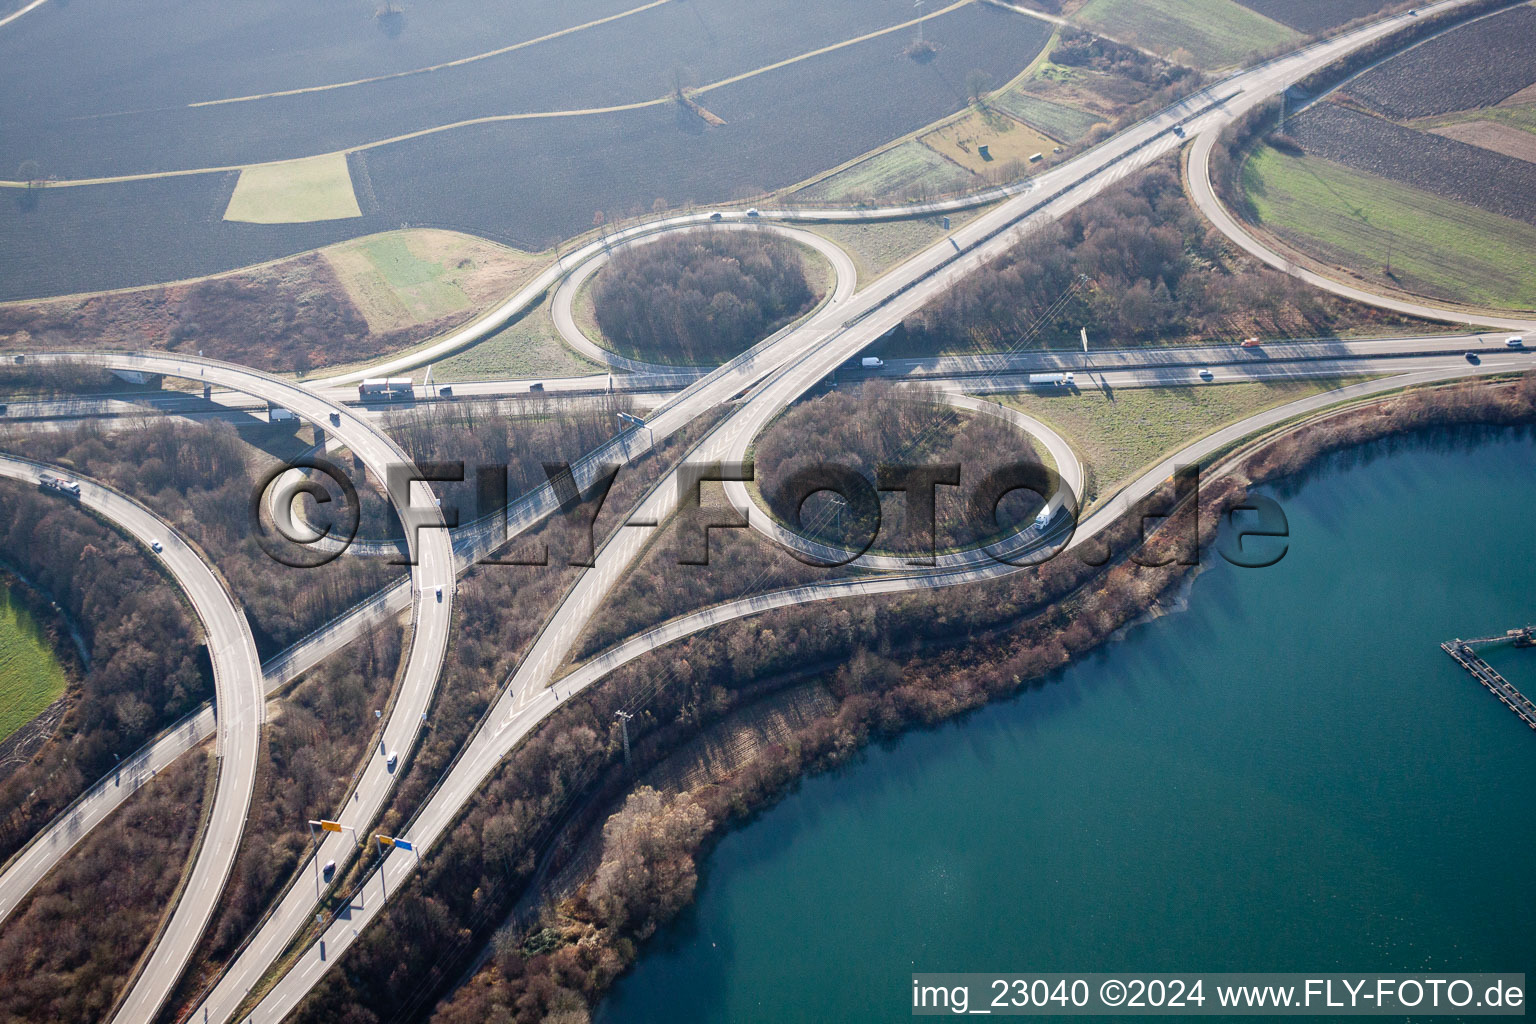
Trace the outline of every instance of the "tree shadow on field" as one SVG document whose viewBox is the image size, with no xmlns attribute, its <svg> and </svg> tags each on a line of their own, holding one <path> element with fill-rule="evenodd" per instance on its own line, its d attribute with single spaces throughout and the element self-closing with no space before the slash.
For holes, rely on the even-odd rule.
<svg viewBox="0 0 1536 1024">
<path fill-rule="evenodd" d="M 18 212 L 27 213 L 37 210 L 39 204 L 39 190 L 31 187 L 18 190 L 16 201 Z"/>
<path fill-rule="evenodd" d="M 393 39 L 399 38 L 405 28 L 405 17 L 402 11 L 396 9 L 382 11 L 375 17 L 380 29 L 388 38 Z"/>
<path fill-rule="evenodd" d="M 686 103 L 681 101 L 677 101 L 673 103 L 676 125 L 683 133 L 691 135 L 703 135 L 709 126 L 703 117 L 694 109 Z"/>
</svg>

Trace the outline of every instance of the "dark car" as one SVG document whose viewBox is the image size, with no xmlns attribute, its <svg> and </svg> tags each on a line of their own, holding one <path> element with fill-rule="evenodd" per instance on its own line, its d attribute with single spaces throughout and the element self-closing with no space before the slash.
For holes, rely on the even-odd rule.
<svg viewBox="0 0 1536 1024">
<path fill-rule="evenodd" d="M 332 411 L 329 415 L 330 423 L 334 426 L 340 426 L 341 422 L 341 417 L 339 412 Z"/>
<path fill-rule="evenodd" d="M 723 214 L 718 211 L 710 213 L 710 221 L 721 221 L 723 218 Z"/>
<path fill-rule="evenodd" d="M 543 392 L 545 389 L 543 382 L 536 382 L 530 385 L 529 390 L 531 392 Z"/>
<path fill-rule="evenodd" d="M 1470 363 L 1474 365 L 1480 364 L 1480 358 L 1477 353 L 1468 350 L 1465 354 L 1465 359 Z"/>
<path fill-rule="evenodd" d="M 440 397 L 452 397 L 453 393 L 452 388 L 448 386 L 445 386 L 440 388 L 438 392 Z"/>
</svg>

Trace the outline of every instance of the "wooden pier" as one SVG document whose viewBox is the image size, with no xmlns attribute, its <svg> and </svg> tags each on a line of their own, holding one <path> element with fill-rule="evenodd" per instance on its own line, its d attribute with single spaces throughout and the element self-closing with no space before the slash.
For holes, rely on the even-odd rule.
<svg viewBox="0 0 1536 1024">
<path fill-rule="evenodd" d="M 1441 645 L 1442 649 L 1454 659 L 1522 720 L 1531 730 L 1536 731 L 1536 705 L 1475 652 L 1474 646 L 1501 643 L 1510 643 L 1517 647 L 1536 647 L 1536 627 L 1527 626 L 1521 629 L 1511 630 L 1503 635 L 1465 640 L 1458 639 Z"/>
</svg>

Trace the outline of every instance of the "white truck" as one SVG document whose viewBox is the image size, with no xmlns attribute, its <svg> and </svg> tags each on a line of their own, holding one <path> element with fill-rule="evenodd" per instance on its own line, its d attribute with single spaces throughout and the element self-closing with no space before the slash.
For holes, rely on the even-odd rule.
<svg viewBox="0 0 1536 1024">
<path fill-rule="evenodd" d="M 273 423 L 298 420 L 296 414 L 285 408 L 278 406 L 269 404 L 268 412 L 269 418 L 269 422 Z"/>
<path fill-rule="evenodd" d="M 861 361 L 861 366 L 865 368 L 879 368 L 884 366 L 883 360 L 877 357 L 863 357 Z"/>
<path fill-rule="evenodd" d="M 42 474 L 39 479 L 42 487 L 72 498 L 79 498 L 81 494 L 81 485 L 76 481 L 68 478 L 60 477 L 49 474 Z"/>
<path fill-rule="evenodd" d="M 406 401 L 412 399 L 414 395 L 411 377 L 401 378 L 367 378 L 361 381 L 358 387 L 360 401 Z"/>
<path fill-rule="evenodd" d="M 1059 373 L 1033 373 L 1029 375 L 1028 382 L 1031 387 L 1069 387 L 1073 385 L 1075 378 L 1073 373 L 1069 372 Z"/>
</svg>

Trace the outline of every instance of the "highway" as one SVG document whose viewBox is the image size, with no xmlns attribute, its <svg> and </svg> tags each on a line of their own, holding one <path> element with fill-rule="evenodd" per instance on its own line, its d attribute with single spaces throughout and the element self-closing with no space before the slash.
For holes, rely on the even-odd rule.
<svg viewBox="0 0 1536 1024">
<path fill-rule="evenodd" d="M 158 1006 L 210 920 L 236 857 L 253 794 L 265 716 L 263 675 L 248 621 L 220 580 L 182 536 L 134 500 L 97 483 L 71 476 L 80 483 L 80 503 L 106 518 L 149 548 L 157 542 L 164 549 L 152 555 L 162 560 L 202 622 L 213 667 L 215 695 L 217 781 L 206 824 L 179 901 L 141 969 L 128 999 L 141 1006 L 152 1000 Z M 33 842 L 8 864 L 0 890 L 0 918 L 7 916 L 62 855 L 56 844 Z M 36 485 L 44 472 L 65 475 L 44 465 L 10 457 L 0 457 L 0 475 Z M 82 833 L 108 814 L 116 802 L 88 798 L 76 804 L 71 812 Z M 122 769 L 134 773 L 157 770 L 164 764 L 154 759 L 135 763 L 132 759 Z"/>
<path fill-rule="evenodd" d="M 703 455 L 751 441 L 750 424 L 777 411 L 969 271 L 1019 241 L 1027 228 L 1058 216 L 1182 143 L 1172 130 L 1177 123 L 1190 134 L 1212 130 L 1316 68 L 1392 29 L 1401 19 L 1389 18 L 1234 76 L 1125 131 L 1091 151 L 1040 175 L 1032 188 L 983 213 L 936 246 L 912 258 L 846 302 L 836 301 L 784 338 L 775 339 L 744 364 L 730 363 L 685 392 L 685 400 L 666 404 L 650 423 L 660 436 L 717 402 L 717 393 L 736 394 L 750 386 L 749 399 L 697 447 Z M 676 474 L 669 474 L 597 553 L 596 565 L 579 578 L 458 760 L 403 833 L 420 849 L 428 849 L 452 823 L 496 765 L 559 701 L 548 682 L 602 598 L 643 548 L 648 528 L 633 524 L 640 520 L 663 521 L 676 502 Z M 253 1020 L 277 1020 L 289 1012 L 383 906 L 370 893 L 397 890 L 416 865 L 412 855 L 393 850 L 364 885 L 366 904 L 351 906 L 324 929 L 321 942 L 312 944 L 257 1005 Z M 203 1004 L 196 1012 L 211 1021 L 226 1021 L 238 1006 L 241 980 L 260 978 L 269 962 L 252 965 L 243 954 L 225 977 L 235 979 L 226 998 Z M 1477 369 L 1465 362 L 1452 373 L 1463 374 Z M 788 219 L 773 211 L 763 211 L 762 219 Z"/>
<path fill-rule="evenodd" d="M 1178 350 L 1138 349 L 1093 353 L 1089 366 L 1118 365 L 1124 369 L 1097 371 L 1076 366 L 1076 390 L 1208 386 L 1196 373 L 1199 366 L 1213 367 L 1212 383 L 1380 375 L 1440 369 L 1457 365 L 1462 350 L 1482 351 L 1490 369 L 1517 371 L 1536 366 L 1536 352 L 1507 351 L 1501 334 L 1339 342 L 1266 342 L 1262 356 L 1231 346 Z M 205 707 L 177 724 L 123 762 L 121 770 L 98 781 L 77 804 L 63 813 L 32 841 L 50 853 L 47 868 L 58 861 L 76 842 L 156 772 L 212 734 L 213 717 Z M 1075 367 L 1082 353 L 1043 351 L 1010 356 L 892 360 L 870 376 L 915 380 L 953 395 L 1042 391 L 1013 370 Z M 371 629 L 410 608 L 412 587 L 404 580 L 281 653 L 264 666 L 269 695 Z M 1043 441 L 1060 467 L 1080 465 L 1059 437 L 1040 423 L 1006 409 L 1009 419 Z M 479 395 L 515 394 L 522 390 L 521 382 L 485 382 Z M 0 891 L 31 887 L 8 869 L 0 878 Z M 749 513 L 753 528 L 765 530 L 772 521 L 760 510 Z M 397 557 L 401 545 L 375 545 L 380 556 Z M 1081 477 L 1063 476 L 1076 494 L 1081 494 Z M 474 562 L 462 553 L 456 560 L 461 572 Z M 1347 353 L 1351 358 L 1323 358 L 1323 353 Z M 732 487 L 733 504 L 748 507 Z M 1451 353 L 1453 358 L 1436 358 L 1432 353 Z M 350 388 L 335 389 L 343 398 Z M 984 411 L 1002 408 L 988 403 Z"/>
<path fill-rule="evenodd" d="M 836 281 L 857 281 L 857 269 L 852 257 L 840 246 L 813 232 L 770 222 L 735 221 L 716 223 L 705 221 L 689 223 L 681 228 L 654 232 L 614 244 L 581 263 L 561 280 L 555 290 L 551 305 L 552 318 L 559 334 L 568 345 L 591 361 L 628 373 L 665 377 L 682 373 L 700 377 L 709 371 L 710 367 L 678 367 L 632 359 L 607 350 L 586 335 L 574 319 L 573 302 L 584 283 L 609 262 L 614 251 L 656 241 L 679 232 L 706 230 L 760 231 L 780 236 L 815 250 L 830 262 Z"/>
<path fill-rule="evenodd" d="M 1025 230 L 1083 202 L 1113 182 L 1181 144 L 1170 129 L 1181 122 L 1198 143 L 1212 138 L 1214 129 L 1287 83 L 1386 31 L 1398 19 L 1389 19 L 1238 75 L 1184 101 L 1028 184 L 1001 191 L 1013 197 L 884 277 L 860 295 L 850 297 L 852 275 L 840 272 L 837 293 L 815 317 L 758 348 L 753 357 L 709 375 L 665 403 L 651 422 L 653 443 L 695 418 L 701 411 L 750 388 L 747 400 L 698 450 L 707 453 L 744 451 L 760 427 L 814 383 L 875 341 L 885 330 L 991 256 L 1016 243 Z M 644 527 L 626 526 L 602 549 L 598 568 L 586 573 L 550 623 L 497 706 L 492 728 L 482 729 L 412 827 L 411 837 L 428 843 L 452 818 L 503 754 L 554 705 L 547 682 L 608 589 L 643 547 Z M 1095 351 L 1088 369 L 1102 385 L 1195 384 L 1194 367 L 1227 359 L 1217 379 L 1255 379 L 1326 372 L 1383 372 L 1361 366 L 1394 357 L 1393 371 L 1423 368 L 1423 373 L 1449 376 L 1493 372 L 1523 357 L 1521 353 L 1486 359 L 1481 369 L 1464 363 L 1448 368 L 1445 355 L 1420 355 L 1449 339 L 1398 339 L 1395 353 L 1384 342 L 1369 354 L 1338 351 L 1339 342 L 1316 343 L 1318 351 L 1294 359 L 1312 361 L 1305 370 L 1289 367 L 1270 344 L 1266 354 L 1250 356 L 1224 349 L 1204 354 L 1182 349 L 1184 361 L 1149 365 L 1133 366 L 1128 355 Z M 156 370 L 249 392 L 320 423 L 339 402 L 304 388 L 232 367 L 233 375 L 206 373 L 212 363 L 157 356 L 113 356 L 135 369 L 171 364 L 184 371 Z M 300 899 L 286 899 L 202 1008 L 209 1019 L 227 1019 L 242 982 L 258 979 L 280 949 L 275 934 L 304 925 L 313 900 L 299 912 Z M 471 343 L 517 314 L 566 273 L 558 264 L 484 320 L 422 351 L 320 383 L 339 390 L 364 375 L 394 374 Z M 634 227 L 577 251 L 572 263 L 595 257 L 608 245 L 683 227 L 698 227 L 708 215 L 695 214 Z M 1037 365 L 1021 362 L 1011 365 L 935 368 L 931 372 L 973 375 L 980 390 L 1007 385 L 1007 375 Z M 879 219 L 880 211 L 763 211 L 760 221 Z M 307 988 L 303 974 L 324 968 L 311 965 L 285 978 L 269 996 L 272 1010 L 292 1005 Z M 670 477 L 648 497 L 636 520 L 652 512 L 664 517 L 675 503 L 675 479 Z M 446 573 L 445 594 L 451 594 L 454 559 L 439 552 L 431 561 L 434 581 Z M 384 866 L 393 890 L 395 869 L 408 873 L 403 857 L 391 855 Z M 917 377 L 925 372 L 921 366 L 903 367 L 893 361 L 891 375 Z M 455 385 L 455 394 L 495 394 L 494 387 Z M 359 927 L 377 911 L 359 908 L 345 927 Z M 346 411 L 347 428 L 366 427 L 358 411 Z M 1043 360 L 1067 360 L 1067 354 L 1035 353 L 1023 358 Z M 349 939 L 340 934 L 331 944 L 331 960 Z M 1470 319 L 1460 311 L 1439 311 L 1439 315 L 1462 321 Z M 412 651 L 413 665 L 422 636 L 418 601 L 418 637 Z M 527 382 L 507 382 L 505 395 Z M 428 560 L 423 552 L 416 590 Z M 323 639 L 339 645 L 340 630 Z M 446 644 L 446 598 L 441 641 Z M 101 360 L 101 354 L 83 354 L 85 361 Z M 569 389 L 589 388 L 590 377 Z M 308 402 L 322 403 L 316 410 L 304 411 Z M 1348 388 L 1325 397 L 1335 402 Z M 425 542 L 443 531 L 425 531 Z M 403 689 L 415 694 L 421 683 Z"/>
<path fill-rule="evenodd" d="M 369 760 L 347 804 L 346 819 L 368 826 L 384 807 L 397 773 L 387 767 L 383 751 L 399 751 L 402 759 L 408 758 L 420 733 L 446 651 L 456 570 L 446 529 L 422 529 L 411 547 L 417 563 L 411 572 L 415 594 L 411 650 L 397 697 L 383 726 L 379 755 Z M 356 453 L 375 480 L 382 481 L 389 464 L 410 464 L 405 452 L 392 440 L 346 407 L 337 405 L 300 386 L 260 372 L 211 360 L 161 354 L 91 352 L 28 354 L 26 358 L 37 363 L 68 362 L 178 377 L 239 391 L 291 410 L 303 419 L 322 425 Z M 155 1016 L 179 977 L 198 935 L 170 928 L 113 1019 L 120 1022 L 149 1021 Z M 269 916 L 257 940 L 280 947 L 306 921 L 316 897 L 296 886 L 288 891 L 278 913 Z M 334 859 L 342 866 L 357 852 L 346 833 L 328 833 L 315 854 L 321 861 Z M 417 516 L 442 523 L 426 485 L 416 484 Z M 213 903 L 216 890 L 198 896 Z"/>
</svg>

